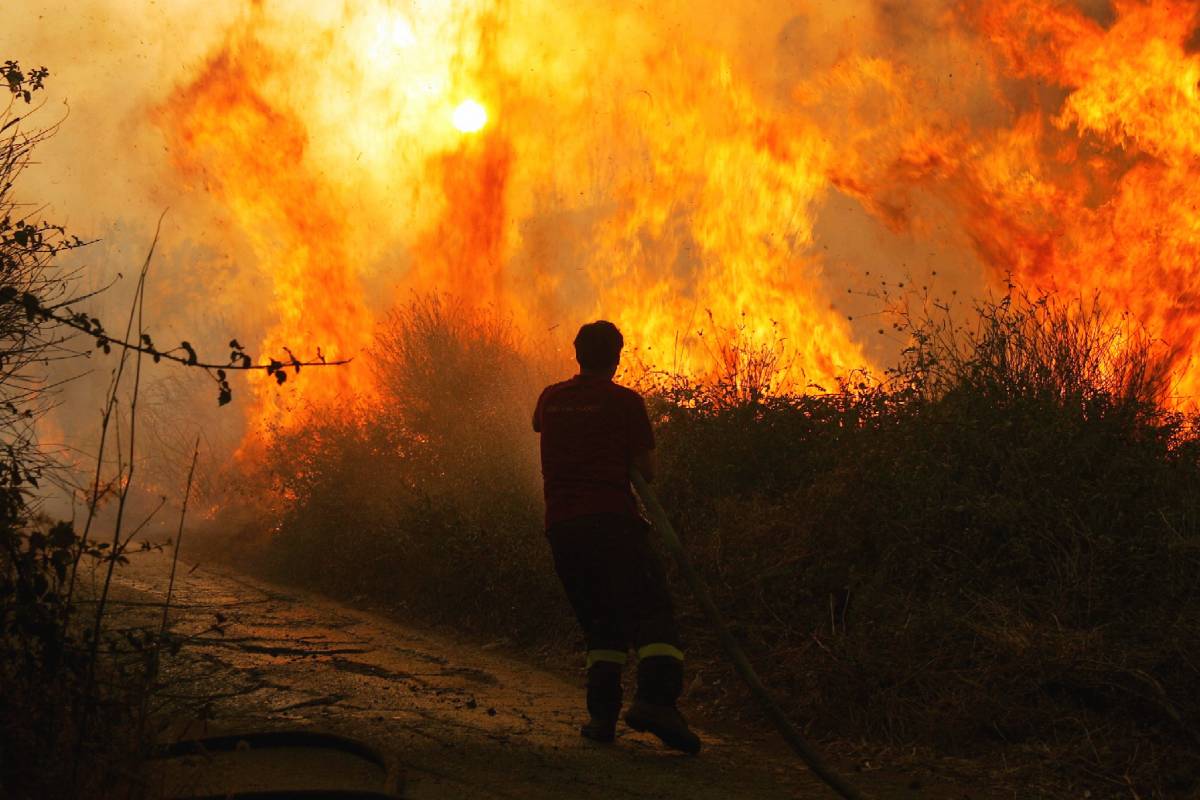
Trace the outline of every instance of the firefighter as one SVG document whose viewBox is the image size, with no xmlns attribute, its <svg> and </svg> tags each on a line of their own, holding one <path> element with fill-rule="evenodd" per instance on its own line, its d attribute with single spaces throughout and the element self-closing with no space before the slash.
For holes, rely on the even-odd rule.
<svg viewBox="0 0 1200 800">
<path fill-rule="evenodd" d="M 654 733 L 668 746 L 695 755 L 702 745 L 675 706 L 683 684 L 683 656 L 663 567 L 649 543 L 649 526 L 640 516 L 630 484 L 630 469 L 635 466 L 648 481 L 654 477 L 654 437 L 644 401 L 638 393 L 613 382 L 624 341 L 619 329 L 609 321 L 598 321 L 581 326 L 574 343 L 580 374 L 543 390 L 533 416 L 533 430 L 539 433 L 546 508 L 546 531 L 557 573 L 586 637 L 587 704 L 590 720 L 580 728 L 583 736 L 597 742 L 612 743 L 622 702 L 622 672 L 631 646 L 638 657 L 635 700 L 624 717 L 629 728 Z"/>
</svg>

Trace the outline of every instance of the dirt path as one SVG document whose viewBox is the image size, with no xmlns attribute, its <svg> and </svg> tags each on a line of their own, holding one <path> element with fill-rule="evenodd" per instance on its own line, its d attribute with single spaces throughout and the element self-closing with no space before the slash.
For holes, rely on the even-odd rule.
<svg viewBox="0 0 1200 800">
<path fill-rule="evenodd" d="M 654 738 L 621 728 L 617 746 L 599 746 L 579 738 L 581 688 L 491 649 L 458 644 L 316 596 L 201 566 L 188 573 L 188 565 L 177 580 L 174 631 L 192 636 L 192 642 L 165 667 L 172 678 L 169 693 L 186 707 L 206 708 L 208 732 L 255 728 L 312 728 L 346 734 L 374 745 L 402 765 L 408 798 L 762 798 L 824 798 L 833 796 L 782 753 L 704 731 L 705 752 L 697 759 L 664 751 Z M 168 560 L 165 555 L 140 556 L 118 574 L 120 608 L 135 609 L 163 598 Z M 928 795 L 908 788 L 871 786 L 872 796 L 906 798 Z"/>
</svg>

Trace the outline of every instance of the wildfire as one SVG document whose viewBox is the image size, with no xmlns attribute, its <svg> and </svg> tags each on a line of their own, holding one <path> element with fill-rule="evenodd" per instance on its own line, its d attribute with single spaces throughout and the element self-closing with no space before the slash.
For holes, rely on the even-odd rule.
<svg viewBox="0 0 1200 800">
<path fill-rule="evenodd" d="M 882 235 L 950 251 L 964 281 L 973 273 L 1089 295 L 1098 290 L 1109 305 L 1128 309 L 1178 351 L 1181 392 L 1200 389 L 1200 373 L 1188 359 L 1200 344 L 1200 314 L 1192 282 L 1200 249 L 1200 62 L 1193 43 L 1199 12 L 1192 2 L 1115 0 L 1111 20 L 1053 0 L 916 4 L 934 11 L 872 10 L 825 19 L 843 44 L 829 48 L 809 18 L 778 8 L 755 22 L 771 33 L 771 70 L 704 28 L 686 31 L 687 8 L 651 15 L 626 6 L 460 2 L 412 5 L 364 0 L 356 3 L 256 4 L 193 79 L 178 88 L 156 115 L 180 174 L 226 210 L 272 288 L 271 310 L 278 322 L 261 343 L 267 351 L 298 341 L 320 344 L 327 354 L 356 356 L 368 345 L 374 317 L 413 289 L 444 291 L 509 311 L 525 334 L 600 316 L 615 319 L 647 363 L 705 377 L 725 367 L 710 334 L 735 335 L 752 347 L 783 344 L 793 386 L 824 382 L 876 359 L 880 351 L 834 302 L 850 281 L 832 272 L 819 226 L 835 196 L 853 198 Z M 304 397 L 320 400 L 371 392 L 367 370 L 303 384 Z M 932 44 L 906 47 L 904 24 L 919 24 Z M 279 417 L 263 393 L 262 418 Z"/>
<path fill-rule="evenodd" d="M 1200 390 L 1200 372 L 1191 357 L 1200 347 L 1200 308 L 1194 288 L 1200 247 L 1200 169 L 1200 57 L 1189 44 L 1200 21 L 1200 7 L 1193 3 L 1116 1 L 1114 21 L 1106 28 L 1069 7 L 1015 2 L 998 4 L 982 17 L 982 27 L 1000 47 L 1000 67 L 1062 87 L 1067 96 L 1057 107 L 1036 109 L 1022 123 L 1026 136 L 995 144 L 990 155 L 997 170 L 979 175 L 985 213 L 974 222 L 981 246 L 998 256 L 1003 247 L 1020 278 L 1089 293 L 1098 290 L 1107 303 L 1129 310 L 1177 352 L 1179 393 L 1193 399 Z M 1027 161 L 1019 176 L 997 161 L 1002 149 Z M 995 233 L 1009 232 L 1007 245 L 985 234 L 985 225 Z"/>
</svg>

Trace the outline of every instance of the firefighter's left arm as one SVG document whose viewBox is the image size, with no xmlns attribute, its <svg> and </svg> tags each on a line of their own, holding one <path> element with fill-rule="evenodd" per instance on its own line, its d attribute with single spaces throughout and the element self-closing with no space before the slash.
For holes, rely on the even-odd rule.
<svg viewBox="0 0 1200 800">
<path fill-rule="evenodd" d="M 635 451 L 632 458 L 632 464 L 641 474 L 647 483 L 653 482 L 655 478 L 656 460 L 653 448 Z"/>
</svg>

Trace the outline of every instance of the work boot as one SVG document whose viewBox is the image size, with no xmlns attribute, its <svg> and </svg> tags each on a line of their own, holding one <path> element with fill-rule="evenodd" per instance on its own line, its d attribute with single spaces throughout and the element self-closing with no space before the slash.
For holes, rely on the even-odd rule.
<svg viewBox="0 0 1200 800">
<path fill-rule="evenodd" d="M 580 733 L 584 738 L 601 743 L 612 743 L 615 738 L 616 718 L 607 718 L 593 717 L 580 728 Z"/>
<path fill-rule="evenodd" d="M 622 702 L 622 690 L 621 681 L 622 665 L 613 662 L 599 661 L 589 667 L 587 675 L 587 704 L 590 720 L 579 729 L 582 736 L 597 742 L 610 743 L 614 741 L 616 725 Z"/>
<path fill-rule="evenodd" d="M 693 755 L 698 754 L 701 749 L 701 742 L 698 736 L 691 731 L 681 713 L 673 706 L 658 705 L 636 699 L 625 715 L 625 723 L 635 731 L 652 733 L 669 747 Z"/>
<path fill-rule="evenodd" d="M 654 705 L 674 707 L 683 687 L 683 662 L 677 658 L 670 656 L 648 656 L 639 660 L 637 671 L 637 685 L 635 699 Z"/>
</svg>

